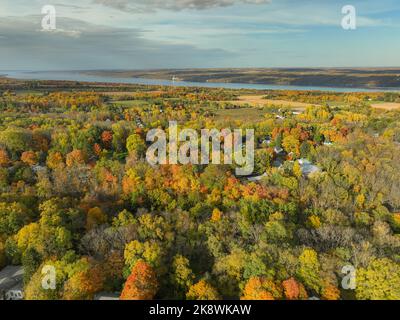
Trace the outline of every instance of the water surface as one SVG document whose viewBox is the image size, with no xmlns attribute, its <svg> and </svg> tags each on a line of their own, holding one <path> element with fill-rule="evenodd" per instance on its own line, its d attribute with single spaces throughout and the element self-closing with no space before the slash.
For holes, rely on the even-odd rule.
<svg viewBox="0 0 400 320">
<path fill-rule="evenodd" d="M 91 75 L 76 71 L 50 71 L 44 72 L 34 71 L 2 71 L 0 73 L 9 78 L 28 80 L 63 80 L 68 81 L 91 82 L 116 83 L 151 85 L 189 87 L 202 87 L 215 88 L 238 89 L 276 90 L 312 91 L 346 92 L 367 92 L 390 91 L 400 91 L 400 88 L 379 88 L 375 89 L 357 88 L 322 87 L 314 86 L 273 85 L 265 84 L 228 83 L 200 82 L 177 81 L 157 79 L 137 78 L 123 78 L 107 76 Z"/>
</svg>

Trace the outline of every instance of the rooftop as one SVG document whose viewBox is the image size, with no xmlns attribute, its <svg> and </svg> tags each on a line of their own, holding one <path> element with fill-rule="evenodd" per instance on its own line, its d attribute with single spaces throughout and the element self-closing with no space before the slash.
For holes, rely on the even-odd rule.
<svg viewBox="0 0 400 320">
<path fill-rule="evenodd" d="M 8 266 L 6 267 L 0 271 L 0 292 L 3 291 L 9 290 L 13 288 L 20 287 L 21 284 L 23 279 L 23 270 L 22 266 Z"/>
<path fill-rule="evenodd" d="M 303 175 L 308 176 L 313 173 L 321 171 L 321 170 L 318 166 L 314 165 L 307 159 L 299 159 L 298 161 L 300 165 Z"/>
<path fill-rule="evenodd" d="M 120 295 L 117 293 L 103 292 L 99 292 L 94 298 L 94 300 L 105 300 L 103 301 L 119 300 Z"/>
</svg>

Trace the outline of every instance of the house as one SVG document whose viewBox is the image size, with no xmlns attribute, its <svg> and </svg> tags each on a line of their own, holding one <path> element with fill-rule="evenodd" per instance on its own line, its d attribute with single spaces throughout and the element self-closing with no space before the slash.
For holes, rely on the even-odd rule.
<svg viewBox="0 0 400 320">
<path fill-rule="evenodd" d="M 101 292 L 97 294 L 96 294 L 94 298 L 94 300 L 99 300 L 108 301 L 119 300 L 120 295 L 117 293 Z"/>
<path fill-rule="evenodd" d="M 275 146 L 274 151 L 277 155 L 284 155 L 285 153 L 284 149 L 281 147 L 276 147 Z"/>
<path fill-rule="evenodd" d="M 270 145 L 272 142 L 272 140 L 270 136 L 266 136 L 263 140 L 262 138 L 260 139 L 259 140 L 259 144 L 264 145 Z"/>
<path fill-rule="evenodd" d="M 8 266 L 0 271 L 0 300 L 23 300 L 23 270 L 22 266 Z"/>
<path fill-rule="evenodd" d="M 302 174 L 307 177 L 316 172 L 320 172 L 321 170 L 318 166 L 314 165 L 307 159 L 299 159 L 298 162 L 301 168 Z"/>
<path fill-rule="evenodd" d="M 272 140 L 270 139 L 266 139 L 262 141 L 262 144 L 270 145 L 272 142 Z"/>
<path fill-rule="evenodd" d="M 46 167 L 38 165 L 34 165 L 33 167 L 32 165 L 32 169 L 35 173 L 42 172 L 43 172 L 47 170 Z"/>
<path fill-rule="evenodd" d="M 250 177 L 247 179 L 249 182 L 258 182 L 262 180 L 263 178 L 267 176 L 267 173 L 264 173 L 264 174 L 260 176 Z"/>
<path fill-rule="evenodd" d="M 284 161 L 284 159 L 280 158 L 276 159 L 272 162 L 272 167 L 277 168 L 278 168 L 278 169 L 283 167 Z"/>
</svg>

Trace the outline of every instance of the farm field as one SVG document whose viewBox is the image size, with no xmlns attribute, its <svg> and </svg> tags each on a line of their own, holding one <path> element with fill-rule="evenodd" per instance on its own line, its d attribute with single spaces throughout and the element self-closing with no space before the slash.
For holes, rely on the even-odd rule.
<svg viewBox="0 0 400 320">
<path fill-rule="evenodd" d="M 216 119 L 216 120 L 233 121 L 242 121 L 248 123 L 256 122 L 260 122 L 264 120 L 264 116 L 266 113 L 265 111 L 255 108 L 242 108 L 238 109 L 227 109 L 219 110 L 215 111 Z"/>
<path fill-rule="evenodd" d="M 287 107 L 292 108 L 298 110 L 304 110 L 311 104 L 307 103 L 293 101 L 274 99 L 266 99 L 265 100 L 264 95 L 240 95 L 236 101 L 231 101 L 231 103 L 242 105 L 248 104 L 254 106 L 260 106 L 271 105 Z"/>
<path fill-rule="evenodd" d="M 392 110 L 396 110 L 400 109 L 400 103 L 375 103 L 370 105 L 372 106 L 372 107 L 377 109 Z"/>
</svg>

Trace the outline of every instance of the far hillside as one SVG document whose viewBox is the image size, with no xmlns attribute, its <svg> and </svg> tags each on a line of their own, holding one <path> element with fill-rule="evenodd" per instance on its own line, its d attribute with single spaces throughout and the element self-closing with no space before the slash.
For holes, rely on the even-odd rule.
<svg viewBox="0 0 400 320">
<path fill-rule="evenodd" d="M 279 69 L 253 68 L 237 69 L 234 68 L 230 69 L 176 69 L 154 70 L 109 70 L 87 71 L 84 74 L 133 78 L 170 79 L 195 82 L 215 82 L 281 85 L 311 86 L 334 87 L 361 88 L 400 88 L 400 68 L 306 68 L 302 69 L 296 68 L 281 68 Z"/>
</svg>

